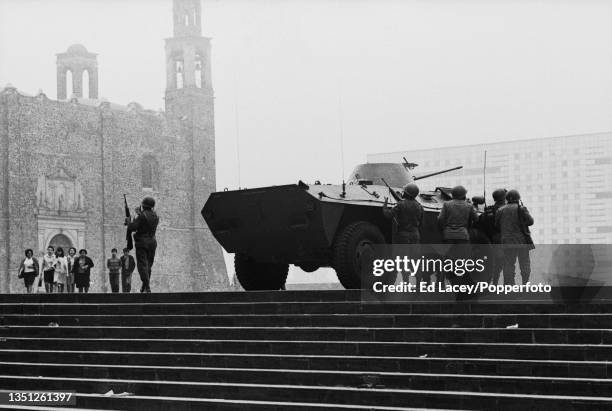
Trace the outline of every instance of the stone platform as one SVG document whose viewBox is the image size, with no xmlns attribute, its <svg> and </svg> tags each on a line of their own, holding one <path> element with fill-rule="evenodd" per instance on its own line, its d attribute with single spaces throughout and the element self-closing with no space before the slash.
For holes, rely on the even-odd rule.
<svg viewBox="0 0 612 411">
<path fill-rule="evenodd" d="M 505 410 L 612 410 L 612 300 L 604 296 L 588 302 L 517 300 L 489 297 L 462 302 L 430 300 L 422 296 L 411 302 L 363 303 L 360 291 L 281 291 L 275 292 L 183 293 L 170 294 L 0 295 L 0 390 L 76 390 L 78 409 L 232 409 L 290 410 L 325 409 L 397 410 L 402 409 Z"/>
</svg>

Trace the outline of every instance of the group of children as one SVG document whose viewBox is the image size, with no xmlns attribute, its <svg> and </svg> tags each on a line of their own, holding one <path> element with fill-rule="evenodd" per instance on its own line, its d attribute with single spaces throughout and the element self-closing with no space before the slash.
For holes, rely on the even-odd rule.
<svg viewBox="0 0 612 411">
<path fill-rule="evenodd" d="M 50 293 L 56 292 L 61 293 L 65 292 L 74 293 L 76 288 L 80 294 L 89 292 L 91 270 L 94 266 L 92 259 L 87 256 L 87 250 L 81 249 L 78 254 L 74 247 L 69 248 L 67 256 L 61 246 L 56 249 L 50 245 L 40 261 L 33 255 L 33 249 L 25 249 L 25 258 L 21 261 L 18 271 L 18 277 L 23 279 L 27 293 L 32 293 L 36 279 L 38 278 L 38 287 L 44 282 L 45 292 Z M 136 265 L 134 259 L 127 248 L 123 250 L 124 254 L 121 258 L 117 258 L 117 251 L 114 247 L 111 252 L 112 256 L 107 261 L 107 267 L 109 271 L 109 278 L 112 292 L 119 292 L 119 279 L 121 275 L 122 292 L 131 292 L 131 277 Z"/>
</svg>

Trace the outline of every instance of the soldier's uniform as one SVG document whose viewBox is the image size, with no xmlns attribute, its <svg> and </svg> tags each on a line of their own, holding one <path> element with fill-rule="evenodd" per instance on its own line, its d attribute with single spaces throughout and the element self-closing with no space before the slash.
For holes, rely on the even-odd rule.
<svg viewBox="0 0 612 411">
<path fill-rule="evenodd" d="M 452 195 L 453 199 L 444 203 L 438 217 L 438 224 L 442 234 L 443 242 L 447 244 L 454 244 L 447 250 L 447 257 L 456 260 L 467 258 L 471 253 L 469 230 L 474 222 L 477 220 L 477 213 L 475 208 L 471 204 L 466 201 L 467 190 L 462 186 L 457 186 L 452 189 Z M 468 274 L 462 276 L 451 274 L 450 279 L 452 283 L 470 284 L 472 281 Z M 444 275 L 441 275 L 441 282 L 444 283 Z"/>
<path fill-rule="evenodd" d="M 504 264 L 503 268 L 504 278 L 504 284 L 509 285 L 514 285 L 515 265 L 517 258 L 519 263 L 523 284 L 529 281 L 530 273 L 530 260 L 529 251 L 534 248 L 530 236 L 528 226 L 533 225 L 534 219 L 529 213 L 526 207 L 519 205 L 520 194 L 515 190 L 510 190 L 506 197 L 508 204 L 502 207 L 496 212 L 495 221 L 500 232 L 504 255 Z"/>
<path fill-rule="evenodd" d="M 384 215 L 388 218 L 393 218 L 397 227 L 394 231 L 392 240 L 394 244 L 416 244 L 420 243 L 420 229 L 422 225 L 423 217 L 423 208 L 419 202 L 413 197 L 407 195 L 402 201 L 398 202 L 396 206 L 392 208 L 383 208 Z"/>
<path fill-rule="evenodd" d="M 394 245 L 394 254 L 399 255 L 407 251 L 405 247 L 397 246 L 403 244 L 420 244 L 420 230 L 422 226 L 424 209 L 416 199 L 419 192 L 418 186 L 412 183 L 404 186 L 404 199 L 400 201 L 392 208 L 383 207 L 383 213 L 386 218 L 393 219 L 395 225 L 392 235 L 392 242 Z M 418 247 L 412 246 L 409 251 L 416 254 L 420 253 Z M 404 281 L 409 281 L 408 273 L 402 272 Z M 424 277 L 418 279 L 419 282 L 426 279 Z"/>
<path fill-rule="evenodd" d="M 155 202 L 151 197 L 146 197 L 142 203 L 142 211 L 133 221 L 128 224 L 128 230 L 134 233 L 134 238 L 136 253 L 136 261 L 137 267 L 142 283 L 141 292 L 151 292 L 150 286 L 151 270 L 154 262 L 157 243 L 155 236 L 156 230 L 159 223 L 159 218 L 153 209 Z"/>
<path fill-rule="evenodd" d="M 492 193 L 494 204 L 485 208 L 484 213 L 479 217 L 480 225 L 490 240 L 493 245 L 492 254 L 491 275 L 489 280 L 492 284 L 497 285 L 503 268 L 504 255 L 501 245 L 501 234 L 499 229 L 495 224 L 495 217 L 498 209 L 506 205 L 505 197 L 507 191 L 504 189 L 497 189 Z"/>
<path fill-rule="evenodd" d="M 444 203 L 442 208 L 438 217 L 438 223 L 445 243 L 461 244 L 465 244 L 469 243 L 469 229 L 473 223 L 477 220 L 477 213 L 473 206 L 465 200 L 466 190 L 461 186 L 457 186 L 452 189 L 453 199 Z"/>
</svg>

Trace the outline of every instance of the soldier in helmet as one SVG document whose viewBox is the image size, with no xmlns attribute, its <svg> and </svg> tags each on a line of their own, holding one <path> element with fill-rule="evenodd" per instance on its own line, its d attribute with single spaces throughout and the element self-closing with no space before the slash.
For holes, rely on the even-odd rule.
<svg viewBox="0 0 612 411">
<path fill-rule="evenodd" d="M 500 275 L 502 271 L 504 258 L 503 252 L 500 245 L 501 243 L 501 234 L 499 229 L 495 223 L 495 217 L 498 210 L 502 207 L 506 205 L 506 189 L 499 188 L 492 192 L 492 196 L 494 201 L 493 205 L 486 207 L 484 212 L 480 218 L 483 229 L 494 246 L 492 255 L 493 259 L 490 281 L 494 286 L 498 284 Z"/>
<path fill-rule="evenodd" d="M 142 201 L 140 209 L 137 212 L 137 217 L 132 221 L 126 220 L 129 232 L 134 232 L 137 268 L 142 282 L 141 292 L 151 293 L 150 287 L 151 269 L 154 261 L 157 244 L 155 236 L 156 230 L 159 223 L 159 218 L 153 209 L 155 206 L 155 200 L 151 197 L 147 196 Z"/>
<path fill-rule="evenodd" d="M 452 200 L 445 202 L 438 217 L 438 224 L 442 233 L 444 243 L 461 244 L 465 244 L 469 243 L 469 229 L 477 219 L 476 209 L 466 200 L 467 189 L 460 185 L 453 188 L 451 192 L 452 196 Z"/>
<path fill-rule="evenodd" d="M 423 217 L 423 208 L 416 198 L 420 192 L 417 184 L 411 183 L 405 186 L 403 190 L 403 199 L 396 204 L 393 208 L 387 208 L 387 198 L 383 207 L 383 213 L 385 217 L 393 220 L 394 224 L 392 239 L 393 244 L 420 244 L 420 229 L 422 225 Z M 409 273 L 402 271 L 403 281 L 409 282 Z M 401 250 L 395 246 L 394 254 L 399 254 L 406 251 L 405 249 Z M 415 252 L 412 248 L 410 251 Z"/>
<path fill-rule="evenodd" d="M 534 220 L 526 208 L 520 202 L 520 193 L 516 190 L 509 190 L 506 195 L 507 204 L 499 209 L 496 213 L 495 218 L 495 224 L 500 232 L 500 239 L 503 246 L 504 260 L 503 268 L 504 280 L 504 284 L 509 285 L 514 285 L 515 265 L 517 258 L 520 267 L 523 284 L 529 281 L 530 273 L 530 260 L 529 251 L 534 248 L 529 229 L 528 227 L 534 224 Z"/>
<path fill-rule="evenodd" d="M 454 259 L 463 259 L 468 252 L 468 246 L 470 242 L 469 230 L 477 219 L 477 213 L 475 208 L 466 200 L 467 190 L 460 185 L 455 187 L 451 190 L 452 200 L 448 201 L 444 203 L 438 217 L 438 224 L 442 234 L 443 242 L 447 244 L 455 244 L 448 250 L 448 256 Z M 467 276 L 455 276 L 450 278 L 452 282 L 468 282 Z M 440 283 L 444 282 L 443 276 L 441 275 Z"/>
<path fill-rule="evenodd" d="M 419 189 L 416 184 L 410 183 L 405 186 L 403 191 L 404 195 L 404 199 L 398 202 L 396 206 L 392 208 L 388 208 L 386 198 L 383 210 L 385 217 L 394 219 L 397 225 L 392 242 L 398 244 L 418 244 L 420 241 L 420 227 L 422 226 L 423 214 L 423 208 L 416 199 L 419 193 Z"/>
</svg>

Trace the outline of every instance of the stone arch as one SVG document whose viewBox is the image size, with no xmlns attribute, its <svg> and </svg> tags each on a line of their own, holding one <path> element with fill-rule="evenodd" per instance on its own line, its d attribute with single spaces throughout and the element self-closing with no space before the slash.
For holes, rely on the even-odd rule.
<svg viewBox="0 0 612 411">
<path fill-rule="evenodd" d="M 74 247 L 75 242 L 65 233 L 56 233 L 49 241 L 47 246 L 53 246 L 56 251 L 58 247 L 61 247 L 67 256 L 68 251 L 70 247 Z"/>
<path fill-rule="evenodd" d="M 197 53 L 195 59 L 195 84 L 197 88 L 202 88 L 204 83 L 203 73 L 204 73 L 203 67 L 204 63 L 201 53 Z"/>
<path fill-rule="evenodd" d="M 82 72 L 82 94 L 84 98 L 91 98 L 90 83 L 90 74 L 88 69 L 84 69 Z"/>
<path fill-rule="evenodd" d="M 73 81 L 73 77 L 74 73 L 70 69 L 66 69 L 65 74 L 65 79 L 66 95 L 69 99 L 73 94 L 74 92 Z"/>
<path fill-rule="evenodd" d="M 175 80 L 177 89 L 180 89 L 184 87 L 185 79 L 184 67 L 184 63 L 182 59 L 179 59 L 175 60 L 175 72 L 176 76 Z"/>
</svg>

